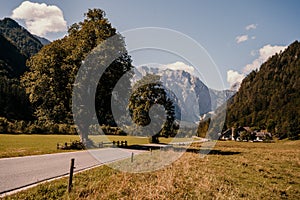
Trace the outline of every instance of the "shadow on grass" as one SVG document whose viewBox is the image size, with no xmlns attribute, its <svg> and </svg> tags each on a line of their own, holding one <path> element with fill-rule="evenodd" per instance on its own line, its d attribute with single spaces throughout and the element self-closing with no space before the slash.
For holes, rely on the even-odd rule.
<svg viewBox="0 0 300 200">
<path fill-rule="evenodd" d="M 211 150 L 207 149 L 208 150 L 204 149 L 199 150 L 201 151 L 197 150 L 197 154 L 198 153 L 209 155 L 234 155 L 242 153 L 240 152 L 224 151 L 218 150 L 213 150 L 215 149 Z"/>
<path fill-rule="evenodd" d="M 172 150 L 176 152 L 185 152 L 201 154 L 208 155 L 225 155 L 223 156 L 230 155 L 234 155 L 239 154 L 242 152 L 225 151 L 210 149 L 197 149 L 193 148 L 177 147 L 173 147 L 169 145 L 161 144 L 149 144 L 145 145 L 131 145 L 123 148 L 138 150 L 146 150 L 144 151 L 158 150 L 165 151 Z"/>
</svg>

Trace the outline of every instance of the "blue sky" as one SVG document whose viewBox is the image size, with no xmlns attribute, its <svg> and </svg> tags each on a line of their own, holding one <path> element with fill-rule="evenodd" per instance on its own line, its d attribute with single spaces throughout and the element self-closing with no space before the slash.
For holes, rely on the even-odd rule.
<svg viewBox="0 0 300 200">
<path fill-rule="evenodd" d="M 41 1 L 31 0 L 31 2 L 44 3 L 57 6 L 62 12 L 65 21 L 67 26 L 84 19 L 83 14 L 90 8 L 101 8 L 106 12 L 106 16 L 115 28 L 120 32 L 136 28 L 147 27 L 160 27 L 174 30 L 189 36 L 205 48 L 217 66 L 225 84 L 225 88 L 229 88 L 232 83 L 241 79 L 250 71 L 245 68 L 249 64 L 249 68 L 254 67 L 264 61 L 269 54 L 282 49 L 294 41 L 300 39 L 300 1 L 294 0 L 281 1 L 277 0 L 207 0 L 203 1 L 199 0 L 180 1 L 172 0 L 154 0 L 150 1 L 142 0 L 130 0 L 126 1 L 118 0 L 89 0 L 85 1 L 73 0 L 61 0 Z M 16 0 L 1 1 L 0 14 L 0 18 L 12 16 L 12 11 L 21 5 L 22 1 Z M 56 33 L 52 33 L 48 31 L 43 35 L 51 40 L 57 39 L 62 37 L 67 33 L 63 31 Z M 156 63 L 169 64 L 159 58 Z M 26 27 L 25 21 L 20 19 L 16 20 Z M 135 64 L 143 64 L 142 58 L 137 58 L 141 63 Z M 230 83 L 226 81 L 230 75 L 231 77 Z M 217 89 L 223 89 L 218 86 L 211 86 Z M 240 36 L 240 43 L 236 41 Z"/>
</svg>

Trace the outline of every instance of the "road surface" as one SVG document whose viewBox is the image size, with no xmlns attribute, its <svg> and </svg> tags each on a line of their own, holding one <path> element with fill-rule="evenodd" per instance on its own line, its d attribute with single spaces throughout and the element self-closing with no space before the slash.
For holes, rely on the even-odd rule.
<svg viewBox="0 0 300 200">
<path fill-rule="evenodd" d="M 86 151 L 70 152 L 64 153 L 50 154 L 30 156 L 10 158 L 6 158 L 0 159 L 0 194 L 2 197 L 6 193 L 32 185 L 41 182 L 69 174 L 70 166 L 70 162 L 71 158 L 75 158 L 75 167 L 74 172 L 76 172 L 93 167 L 99 165 L 117 160 L 126 158 L 131 156 L 132 152 L 138 153 L 141 151 L 136 151 L 132 150 L 115 148 L 104 148 L 106 149 L 101 149 Z"/>
</svg>

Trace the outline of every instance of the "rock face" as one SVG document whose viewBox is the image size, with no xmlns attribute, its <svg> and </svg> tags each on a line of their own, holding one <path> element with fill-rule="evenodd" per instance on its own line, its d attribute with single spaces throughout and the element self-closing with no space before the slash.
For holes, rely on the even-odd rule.
<svg viewBox="0 0 300 200">
<path fill-rule="evenodd" d="M 217 108 L 221 106 L 225 103 L 227 103 L 227 100 L 233 96 L 236 92 L 235 90 L 219 90 L 209 89 L 210 95 L 211 96 L 212 110 L 216 110 Z"/>
<path fill-rule="evenodd" d="M 176 116 L 181 116 L 180 120 L 188 122 L 195 122 L 199 121 L 200 117 L 206 113 L 212 111 L 212 104 L 211 99 L 210 92 L 208 88 L 199 78 L 194 76 L 187 72 L 182 70 L 173 70 L 167 69 L 151 68 L 143 66 L 141 67 L 135 68 L 135 74 L 133 79 L 133 83 L 140 79 L 144 76 L 148 74 L 153 74 L 161 76 L 160 80 L 164 86 L 176 96 L 176 103 L 180 108 L 181 114 L 176 113 Z"/>
</svg>

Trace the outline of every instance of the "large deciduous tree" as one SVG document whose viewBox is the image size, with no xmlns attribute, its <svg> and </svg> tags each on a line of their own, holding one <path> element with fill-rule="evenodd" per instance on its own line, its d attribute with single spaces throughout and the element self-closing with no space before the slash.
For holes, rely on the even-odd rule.
<svg viewBox="0 0 300 200">
<path fill-rule="evenodd" d="M 89 54 L 95 48 L 109 38 L 117 35 L 116 31 L 105 17 L 104 11 L 97 9 L 87 11 L 84 21 L 79 23 L 74 24 L 69 28 L 68 33 L 63 39 L 57 40 L 46 46 L 28 61 L 29 71 L 22 78 L 22 82 L 26 89 L 26 93 L 29 94 L 29 98 L 35 109 L 35 114 L 39 121 L 43 122 L 47 121 L 53 123 L 73 123 L 71 106 L 73 85 L 77 72 L 85 59 Z M 109 108 L 111 92 L 119 77 L 131 68 L 131 59 L 126 52 L 112 63 L 110 67 L 106 71 L 103 79 L 110 81 L 104 81 L 100 78 L 96 100 L 104 100 L 97 104 L 98 113 L 104 113 L 98 115 L 103 123 L 107 123 L 112 120 L 107 118 L 110 112 Z M 123 38 L 119 37 L 119 41 L 123 41 Z M 124 41 L 122 46 L 125 48 Z M 81 133 L 86 136 L 87 133 Z M 87 131 L 87 126 L 84 130 Z"/>
</svg>

